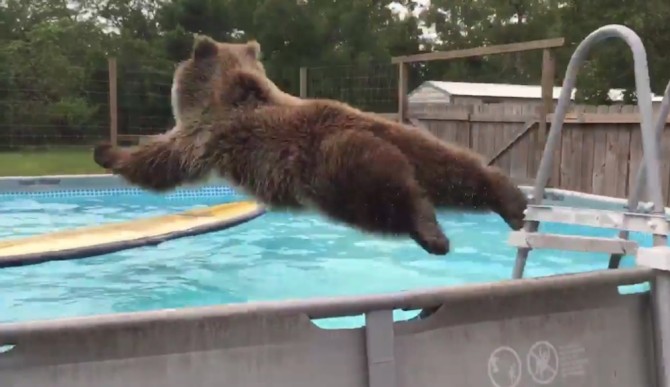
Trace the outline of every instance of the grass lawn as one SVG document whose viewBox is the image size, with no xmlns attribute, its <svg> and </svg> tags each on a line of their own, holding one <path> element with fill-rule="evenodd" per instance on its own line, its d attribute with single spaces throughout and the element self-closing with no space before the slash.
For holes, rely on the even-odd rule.
<svg viewBox="0 0 670 387">
<path fill-rule="evenodd" d="M 73 148 L 41 150 L 27 150 L 12 152 L 0 152 L 0 176 L 26 176 L 49 175 L 78 174 L 86 174 L 105 173 L 105 170 L 97 166 L 93 160 L 92 147 L 88 148 Z"/>
</svg>

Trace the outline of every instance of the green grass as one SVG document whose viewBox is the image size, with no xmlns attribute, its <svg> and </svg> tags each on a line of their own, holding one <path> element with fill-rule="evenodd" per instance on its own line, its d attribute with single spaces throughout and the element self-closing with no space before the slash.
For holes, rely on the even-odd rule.
<svg viewBox="0 0 670 387">
<path fill-rule="evenodd" d="M 86 174 L 105 173 L 105 170 L 96 165 L 93 160 L 92 147 L 90 148 L 84 148 L 12 151 L 0 152 L 0 176 L 28 176 L 51 175 Z"/>
</svg>

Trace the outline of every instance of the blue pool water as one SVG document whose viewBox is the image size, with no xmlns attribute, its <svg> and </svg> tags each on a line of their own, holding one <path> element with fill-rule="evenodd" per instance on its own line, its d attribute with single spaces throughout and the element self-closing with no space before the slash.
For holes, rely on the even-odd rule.
<svg viewBox="0 0 670 387">
<path fill-rule="evenodd" d="M 388 239 L 364 234 L 314 215 L 271 212 L 250 222 L 228 230 L 166 242 L 160 246 L 141 248 L 80 260 L 53 262 L 33 266 L 0 269 L 0 322 L 38 320 L 107 313 L 139 311 L 244 302 L 392 292 L 429 287 L 502 280 L 510 278 L 515 252 L 507 243 L 509 229 L 496 214 L 478 215 L 441 212 L 439 219 L 452 243 L 452 252 L 445 257 L 430 256 L 411 241 Z M 39 234 L 56 230 L 158 215 L 221 203 L 223 199 L 214 197 L 171 199 L 150 195 L 110 195 L 99 197 L 30 198 L 26 197 L 0 197 L 0 239 Z M 527 277 L 601 269 L 607 266 L 607 256 L 557 251 L 533 251 L 527 266 Z M 613 235 L 611 230 L 550 224 L 542 227 L 547 231 L 587 235 Z M 316 322 L 323 327 L 357 326 L 363 322 L 362 316 Z M 633 238 L 646 245 L 651 243 L 647 236 L 634 235 Z M 397 312 L 397 318 L 412 317 L 416 312 Z M 632 265 L 630 258 L 624 265 Z"/>
</svg>

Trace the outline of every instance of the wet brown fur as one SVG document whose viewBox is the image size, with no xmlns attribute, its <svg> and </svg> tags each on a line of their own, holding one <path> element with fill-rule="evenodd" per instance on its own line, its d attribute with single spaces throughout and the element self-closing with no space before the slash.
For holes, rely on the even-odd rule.
<svg viewBox="0 0 670 387">
<path fill-rule="evenodd" d="M 201 68 L 206 64 L 217 70 L 209 73 L 209 82 L 215 80 L 202 104 L 189 106 L 182 104 L 178 129 L 132 151 L 116 149 L 106 144 L 96 148 L 95 159 L 102 166 L 111 169 L 132 183 L 150 190 L 165 191 L 186 183 L 202 180 L 213 170 L 271 207 L 292 209 L 314 208 L 332 218 L 367 231 L 385 234 L 410 236 L 427 251 L 434 254 L 447 254 L 450 244 L 437 222 L 434 206 L 480 211 L 494 210 L 515 230 L 521 227 L 527 198 L 500 170 L 485 166 L 480 157 L 471 151 L 444 143 L 430 134 L 358 110 L 340 102 L 328 100 L 298 100 L 285 94 L 268 81 L 263 71 L 245 66 L 217 67 L 222 48 L 202 39 L 195 47 L 191 60 Z"/>
</svg>

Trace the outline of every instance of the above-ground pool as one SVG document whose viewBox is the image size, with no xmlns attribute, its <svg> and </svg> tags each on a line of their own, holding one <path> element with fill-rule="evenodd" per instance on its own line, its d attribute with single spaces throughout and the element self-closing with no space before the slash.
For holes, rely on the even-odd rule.
<svg viewBox="0 0 670 387">
<path fill-rule="evenodd" d="M 382 293 L 430 287 L 510 279 L 516 250 L 507 244 L 509 229 L 497 214 L 439 213 L 439 220 L 451 240 L 451 252 L 446 256 L 431 256 L 410 240 L 399 240 L 367 235 L 314 214 L 269 212 L 255 220 L 227 230 L 165 242 L 157 247 L 145 247 L 80 260 L 60 261 L 0 270 L 0 322 L 28 321 L 99 314 L 258 301 Z M 0 240 L 71 228 L 165 214 L 242 199 L 219 191 L 202 194 L 161 196 L 129 190 L 112 191 L 37 195 L 4 194 L 0 196 L 1 221 Z M 525 276 L 540 276 L 607 268 L 607 255 L 556 251 L 532 251 L 529 259 Z M 543 230 L 572 234 L 611 236 L 617 231 L 545 223 Z M 315 322 L 324 327 L 359 326 L 364 322 L 362 316 Z M 650 236 L 632 235 L 642 245 L 651 245 Z M 396 318 L 409 318 L 417 312 L 398 312 Z M 630 266 L 633 259 L 626 259 L 623 265 Z"/>
</svg>

